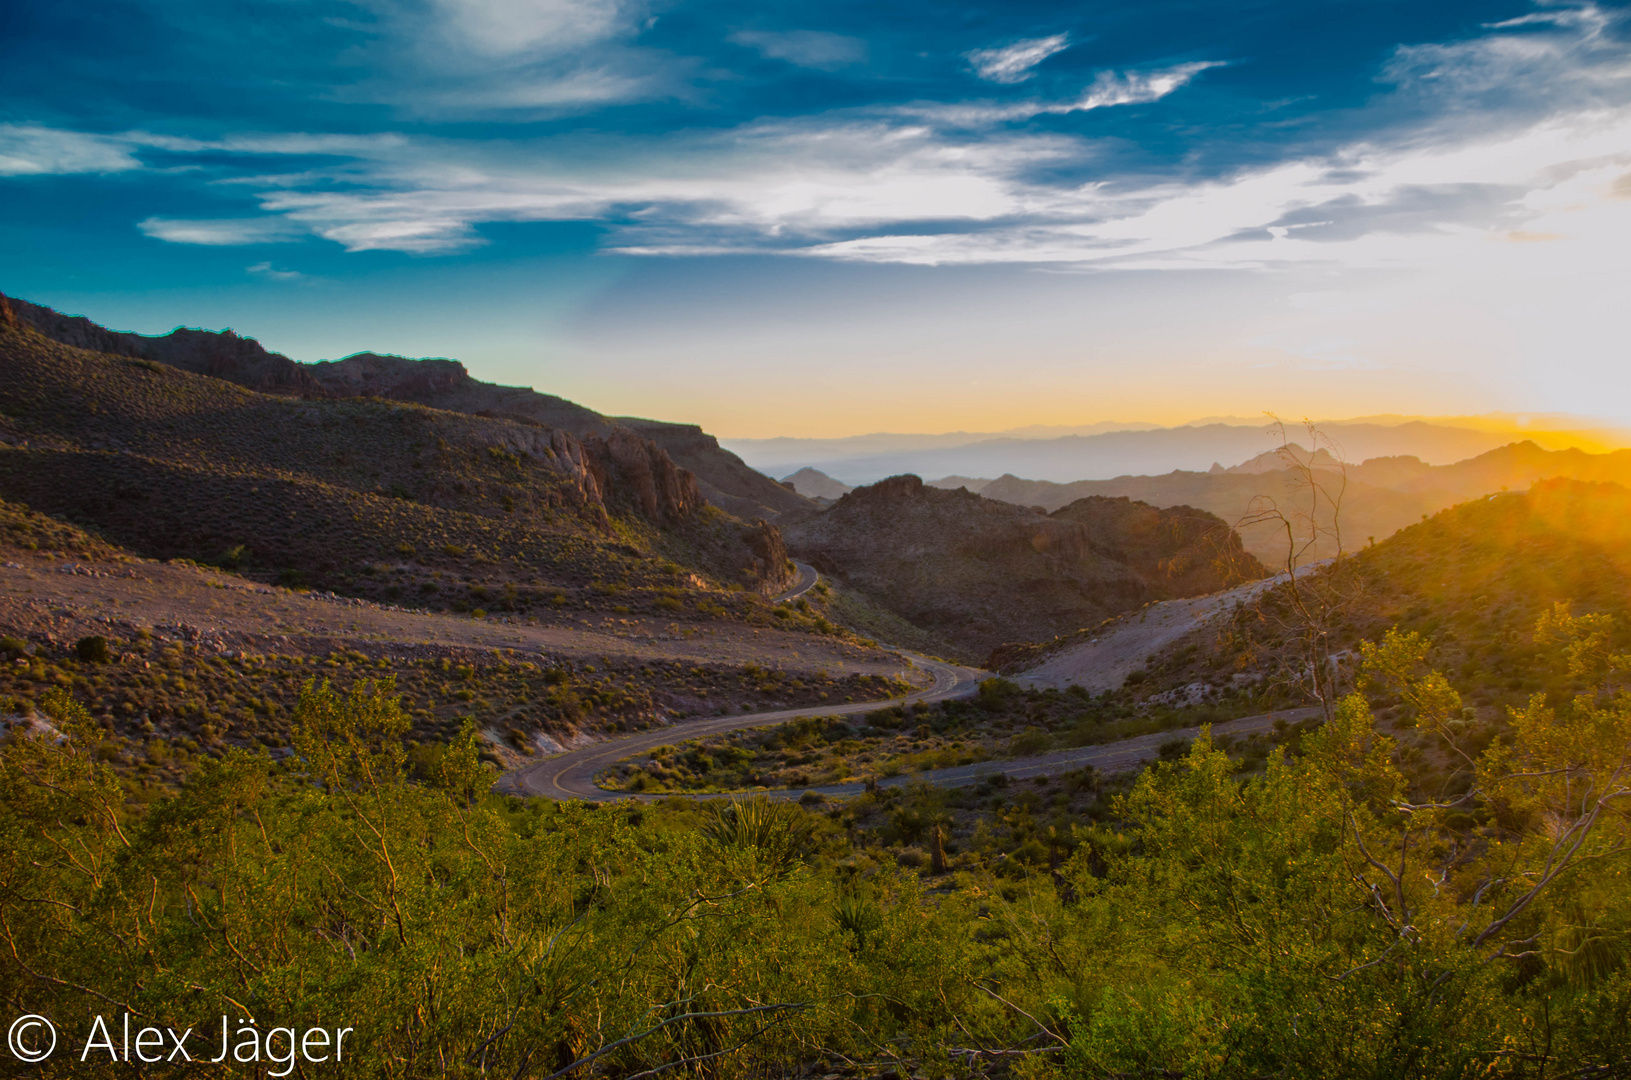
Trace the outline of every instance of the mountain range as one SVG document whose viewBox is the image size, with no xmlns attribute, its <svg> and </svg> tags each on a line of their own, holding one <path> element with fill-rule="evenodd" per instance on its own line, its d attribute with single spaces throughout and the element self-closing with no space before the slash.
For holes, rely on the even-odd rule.
<svg viewBox="0 0 1631 1080">
<path fill-rule="evenodd" d="M 1162 428 L 1144 426 L 1043 437 L 1012 434 L 872 435 L 834 440 L 768 439 L 726 439 L 723 444 L 756 469 L 779 476 L 809 467 L 849 485 L 867 484 L 892 475 L 991 477 L 1007 474 L 1058 483 L 1205 469 L 1244 461 L 1280 445 L 1280 434 L 1272 421 L 1247 422 L 1227 421 Z M 1449 421 L 1409 420 L 1388 417 L 1319 423 L 1321 433 L 1347 462 L 1390 456 L 1412 456 L 1434 465 L 1461 461 L 1527 436 L 1551 448 L 1572 445 L 1627 445 L 1600 433 L 1513 435 L 1518 426 L 1483 423 L 1477 418 Z"/>
</svg>

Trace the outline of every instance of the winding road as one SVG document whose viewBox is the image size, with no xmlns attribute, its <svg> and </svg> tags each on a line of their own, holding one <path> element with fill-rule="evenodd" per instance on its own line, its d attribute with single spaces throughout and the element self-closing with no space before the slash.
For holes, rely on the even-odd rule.
<svg viewBox="0 0 1631 1080">
<path fill-rule="evenodd" d="M 903 652 L 915 666 L 931 673 L 933 686 L 902 698 L 802 708 L 715 718 L 654 729 L 559 754 L 508 773 L 493 786 L 500 793 L 545 797 L 559 800 L 580 799 L 599 802 L 633 797 L 630 793 L 606 791 L 594 785 L 594 775 L 613 764 L 645 750 L 740 729 L 762 727 L 806 717 L 842 715 L 873 711 L 896 704 L 939 701 L 971 694 L 989 673 Z M 803 792 L 777 792 L 772 795 L 797 797 Z"/>
<path fill-rule="evenodd" d="M 493 787 L 502 794 L 598 802 L 676 797 L 707 798 L 729 797 L 720 793 L 670 794 L 609 791 L 595 785 L 595 776 L 614 764 L 658 747 L 743 729 L 765 727 L 806 717 L 860 714 L 899 704 L 946 700 L 971 695 L 990 673 L 902 651 L 913 665 L 933 675 L 931 687 L 900 698 L 719 717 L 650 730 L 561 753 L 506 773 Z M 1202 729 L 1193 727 L 1138 736 L 1110 743 L 1067 749 L 1023 758 L 998 760 L 877 779 L 880 788 L 903 786 L 914 782 L 943 787 L 967 786 L 1000 774 L 1013 781 L 1048 776 L 1088 767 L 1104 772 L 1124 771 L 1159 758 L 1161 745 L 1175 739 L 1192 740 Z M 1276 723 L 1294 723 L 1320 715 L 1319 707 L 1255 715 L 1213 725 L 1213 736 L 1241 736 L 1271 731 Z M 775 799 L 801 798 L 808 790 L 829 798 L 860 795 L 867 787 L 859 782 L 794 789 L 754 792 Z M 815 568 L 796 562 L 801 575 L 797 585 L 774 599 L 781 603 L 804 595 L 820 580 Z"/>
<path fill-rule="evenodd" d="M 788 590 L 773 598 L 772 603 L 782 603 L 798 599 L 810 591 L 819 580 L 819 575 L 815 568 L 807 564 L 795 561 L 794 565 L 798 569 L 800 576 L 797 582 Z"/>
</svg>

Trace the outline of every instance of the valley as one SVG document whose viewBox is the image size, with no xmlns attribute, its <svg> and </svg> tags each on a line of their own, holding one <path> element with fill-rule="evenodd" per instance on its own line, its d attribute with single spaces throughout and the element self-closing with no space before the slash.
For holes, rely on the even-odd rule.
<svg viewBox="0 0 1631 1080">
<path fill-rule="evenodd" d="M 534 1052 L 508 1044 L 486 1001 L 524 998 L 515 980 L 565 939 L 583 988 L 616 963 L 666 1001 L 673 970 L 707 969 L 725 1010 L 751 981 L 776 1001 L 852 1002 L 856 980 L 920 1003 L 886 1017 L 864 1007 L 822 1034 L 824 1080 L 926 1078 L 947 1039 L 997 1046 L 1078 1023 L 1074 972 L 1112 956 L 1162 971 L 1163 933 L 1209 949 L 1223 901 L 1195 907 L 1213 874 L 1257 875 L 1247 921 L 1281 918 L 1353 938 L 1338 960 L 1317 960 L 1323 992 L 1343 970 L 1395 995 L 1383 961 L 1400 942 L 1358 844 L 1431 866 L 1388 900 L 1486 925 L 1505 950 L 1569 932 L 1588 907 L 1602 941 L 1624 888 L 1614 880 L 1624 823 L 1612 814 L 1629 773 L 1625 673 L 1631 671 L 1631 492 L 1625 455 L 1514 444 L 1429 466 L 1413 456 L 1347 464 L 1293 445 L 1208 470 L 1067 482 L 905 475 L 856 486 L 791 470 L 787 485 L 752 470 L 698 426 L 602 415 L 549 395 L 477 382 L 456 361 L 363 355 L 298 364 L 229 332 L 178 331 L 160 338 L 109 331 L 20 301 L 0 304 L 0 831 L 24 858 L 0 888 L 0 935 L 29 966 L 0 973 L 32 993 L 48 969 L 56 1002 L 79 1003 L 80 986 L 165 1009 L 169 968 L 186 967 L 193 992 L 244 995 L 298 1013 L 297 996 L 261 983 L 276 970 L 356 1005 L 345 986 L 377 986 L 419 963 L 469 981 L 442 987 L 469 1012 L 446 1041 L 504 1045 L 506 1071 L 526 1076 Z M 361 1037 L 417 1054 L 405 1040 L 418 1002 L 376 1004 Z M 1502 885 L 1492 859 L 1546 874 L 1549 858 L 1575 873 L 1573 883 L 1524 895 Z M 588 1069 L 608 1038 L 557 1031 L 552 1070 Z M 1312 483 L 1341 485 L 1341 513 L 1296 517 Z M 1287 513 L 1279 542 L 1235 524 L 1266 501 Z M 1533 1011 L 1524 991 L 1467 981 L 1490 1010 Z M 108 958 L 105 941 L 143 934 L 149 953 Z M 22 886 L 68 897 L 43 920 Z M 1465 944 L 1433 942 L 1433 964 L 1464 964 Z M 691 921 L 720 920 L 705 950 L 681 932 Z M 602 1016 L 629 993 L 582 989 Z M 1005 1050 L 967 1072 L 1006 1080 Z M 624 1078 L 662 1066 L 654 1056 L 600 1074 Z M 1343 895 L 1343 914 L 1311 909 L 1309 895 Z M 746 981 L 766 949 L 797 952 Z M 760 1046 L 764 1029 L 733 1029 L 731 1046 Z M 989 1007 L 995 984 L 1024 1012 Z"/>
</svg>

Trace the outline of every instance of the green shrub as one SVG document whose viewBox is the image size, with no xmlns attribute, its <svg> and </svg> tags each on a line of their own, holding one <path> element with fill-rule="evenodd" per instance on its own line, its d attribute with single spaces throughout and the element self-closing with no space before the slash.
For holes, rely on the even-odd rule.
<svg viewBox="0 0 1631 1080">
<path fill-rule="evenodd" d="M 78 640 L 75 646 L 76 654 L 81 661 L 89 663 L 108 663 L 111 658 L 107 640 L 101 636 L 87 636 Z"/>
</svg>

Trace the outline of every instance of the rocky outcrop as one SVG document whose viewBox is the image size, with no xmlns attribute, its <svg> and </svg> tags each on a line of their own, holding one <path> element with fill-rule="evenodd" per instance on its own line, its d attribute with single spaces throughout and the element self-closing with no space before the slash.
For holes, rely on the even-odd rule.
<svg viewBox="0 0 1631 1080">
<path fill-rule="evenodd" d="M 765 583 L 768 591 L 779 592 L 791 586 L 797 576 L 781 531 L 768 521 L 760 520 L 746 532 L 744 540 L 754 559 L 753 570 L 756 577 Z"/>
<path fill-rule="evenodd" d="M 590 456 L 591 468 L 597 470 L 603 490 L 616 492 L 630 499 L 645 517 L 653 521 L 674 523 L 690 514 L 702 501 L 695 477 L 686 470 L 679 468 L 665 452 L 653 442 L 624 431 L 614 431 L 608 437 L 590 436 L 583 442 Z"/>
<path fill-rule="evenodd" d="M 537 438 L 516 435 L 511 451 L 555 454 L 590 504 L 622 500 L 652 521 L 670 524 L 685 518 L 704 500 L 695 476 L 680 466 L 655 442 L 569 401 L 523 388 L 495 386 L 472 378 L 462 362 L 441 358 L 419 359 L 369 353 L 311 364 L 298 363 L 232 331 L 218 332 L 181 328 L 159 337 L 108 330 L 86 319 L 22 301 L 10 301 L 15 317 L 54 341 L 95 352 L 150 360 L 266 393 L 315 399 L 380 398 L 516 422 L 543 431 Z"/>
<path fill-rule="evenodd" d="M 680 465 L 694 473 L 706 500 L 745 520 L 808 516 L 818 508 L 799 492 L 790 490 L 748 466 L 736 455 L 720 447 L 716 439 L 695 425 L 671 423 L 619 416 L 615 422 L 658 444 Z"/>
<path fill-rule="evenodd" d="M 476 382 L 461 362 L 443 358 L 410 359 L 401 356 L 360 353 L 338 361 L 320 361 L 307 366 L 312 376 L 328 393 L 342 397 L 376 397 L 430 403 L 429 399 L 467 389 Z"/>
</svg>

